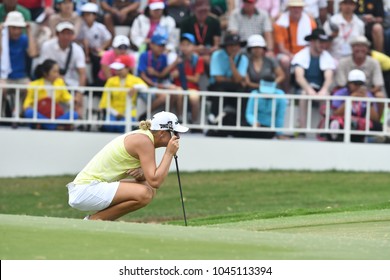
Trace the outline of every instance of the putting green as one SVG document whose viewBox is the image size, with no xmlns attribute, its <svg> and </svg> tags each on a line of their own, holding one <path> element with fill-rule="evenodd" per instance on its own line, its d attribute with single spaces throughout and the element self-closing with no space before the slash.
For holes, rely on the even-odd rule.
<svg viewBox="0 0 390 280">
<path fill-rule="evenodd" d="M 146 224 L 115 222 L 87 221 L 72 219 L 8 215 L 0 215 L 0 259 L 136 259 L 140 260 L 149 259 L 259 259 L 390 259 L 390 210 L 374 210 L 302 216 L 245 221 L 235 223 L 202 227 L 190 227 L 155 224 Z"/>
</svg>

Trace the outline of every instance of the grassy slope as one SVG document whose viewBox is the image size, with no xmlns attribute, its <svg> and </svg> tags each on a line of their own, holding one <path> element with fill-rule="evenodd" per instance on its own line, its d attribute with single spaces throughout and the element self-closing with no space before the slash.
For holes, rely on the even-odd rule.
<svg viewBox="0 0 390 280">
<path fill-rule="evenodd" d="M 314 213 L 327 213 L 344 211 L 376 209 L 390 209 L 389 195 L 390 177 L 385 173 L 322 172 L 252 171 L 230 171 L 228 172 L 214 172 L 182 173 L 181 178 L 187 214 L 192 225 L 199 225 L 284 216 L 304 215 Z M 67 191 L 65 187 L 66 183 L 72 180 L 74 176 L 61 176 L 41 178 L 12 178 L 0 179 L 0 213 L 7 214 L 23 214 L 35 216 L 42 216 L 76 218 L 82 218 L 85 214 L 70 208 L 67 204 Z M 176 173 L 169 175 L 153 202 L 145 208 L 123 217 L 123 221 L 161 222 L 166 221 L 172 222 L 176 220 L 178 224 L 182 225 L 182 211 Z"/>
<path fill-rule="evenodd" d="M 0 230 L 1 234 L 0 259 L 164 259 L 390 259 L 390 210 L 372 210 L 359 212 L 301 216 L 248 221 L 205 227 L 186 227 L 169 225 L 86 221 L 70 219 L 8 215 L 0 215 Z"/>
<path fill-rule="evenodd" d="M 83 213 L 70 208 L 67 204 L 66 183 L 72 180 L 74 176 L 64 176 L 39 178 L 0 178 L 0 213 L 17 215 L 0 215 L 0 259 L 7 259 L 295 259 L 390 259 L 389 232 L 390 203 L 389 198 L 390 177 L 383 173 L 248 171 L 182 173 L 181 177 L 187 213 L 191 227 L 183 227 L 182 212 L 176 174 L 170 174 L 154 201 L 147 207 L 123 217 L 121 221 L 164 222 L 175 225 L 96 222 L 82 221 Z"/>
</svg>

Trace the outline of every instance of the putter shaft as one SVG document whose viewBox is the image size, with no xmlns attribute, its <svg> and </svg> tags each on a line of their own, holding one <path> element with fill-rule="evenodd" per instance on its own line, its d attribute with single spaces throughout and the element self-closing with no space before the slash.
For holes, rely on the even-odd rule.
<svg viewBox="0 0 390 280">
<path fill-rule="evenodd" d="M 187 222 L 185 209 L 183 196 L 181 184 L 179 169 L 178 164 L 177 155 L 174 156 L 175 160 L 176 167 L 177 173 L 178 181 L 180 192 L 181 199 L 183 212 L 184 218 L 185 226 L 187 226 Z"/>
</svg>

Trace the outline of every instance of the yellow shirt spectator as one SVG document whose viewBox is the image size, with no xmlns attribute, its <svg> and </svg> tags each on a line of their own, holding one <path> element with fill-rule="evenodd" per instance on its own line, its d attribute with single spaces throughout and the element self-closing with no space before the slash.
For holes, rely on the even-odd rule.
<svg viewBox="0 0 390 280">
<path fill-rule="evenodd" d="M 110 114 L 118 114 L 124 116 L 126 109 L 126 97 L 130 90 L 136 85 L 142 85 L 147 87 L 147 84 L 140 78 L 130 74 L 128 74 L 125 79 L 121 80 L 119 76 L 115 76 L 108 79 L 105 85 L 105 90 L 102 95 L 102 97 L 99 106 L 100 109 L 109 109 Z M 137 98 L 137 94 L 132 95 L 132 109 L 131 116 L 135 118 L 137 115 L 137 103 L 136 105 Z M 123 88 L 123 90 L 108 91 L 109 88 Z"/>
<path fill-rule="evenodd" d="M 66 103 L 70 101 L 72 97 L 68 90 L 64 88 L 65 89 L 54 89 L 54 94 L 48 93 L 48 87 L 54 86 L 62 86 L 62 87 L 66 86 L 62 78 L 58 78 L 51 84 L 45 83 L 45 78 L 41 78 L 29 83 L 30 87 L 28 88 L 26 97 L 23 104 L 24 111 L 26 108 L 33 107 L 34 103 L 35 92 L 37 92 L 38 101 L 44 98 L 49 97 L 54 97 L 56 103 Z M 34 86 L 42 86 L 39 88 L 34 88 Z"/>
<path fill-rule="evenodd" d="M 383 72 L 388 71 L 390 70 L 390 57 L 384 53 L 373 50 L 371 52 L 371 56 L 376 60 L 379 62 L 381 69 Z"/>
</svg>

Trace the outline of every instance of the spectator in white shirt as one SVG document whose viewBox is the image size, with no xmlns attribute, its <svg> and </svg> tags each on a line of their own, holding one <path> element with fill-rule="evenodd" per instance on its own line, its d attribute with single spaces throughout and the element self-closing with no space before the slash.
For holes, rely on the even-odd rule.
<svg viewBox="0 0 390 280">
<path fill-rule="evenodd" d="M 76 37 L 76 41 L 82 44 L 85 52 L 86 57 L 86 61 L 91 63 L 92 69 L 92 79 L 91 84 L 96 85 L 99 69 L 100 71 L 100 60 L 103 53 L 111 44 L 111 40 L 112 36 L 108 30 L 103 24 L 96 21 L 98 10 L 98 5 L 94 3 L 87 3 L 81 7 L 83 22 L 81 26 L 80 32 L 77 38 Z"/>
<path fill-rule="evenodd" d="M 69 22 L 60 22 L 56 27 L 57 37 L 51 39 L 42 44 L 40 59 L 41 63 L 47 59 L 52 59 L 56 61 L 60 67 L 60 73 L 68 86 L 86 86 L 86 72 L 85 55 L 83 50 L 80 46 L 73 42 L 74 38 L 74 25 Z M 82 116 L 82 102 L 83 98 L 81 91 L 77 91 L 75 95 L 75 109 L 80 116 Z"/>
<path fill-rule="evenodd" d="M 257 34 L 262 35 L 265 39 L 268 47 L 271 51 L 274 45 L 273 38 L 273 33 L 272 22 L 269 15 L 264 10 L 258 10 L 255 6 L 257 0 L 243 0 L 243 8 L 238 8 L 233 11 L 229 18 L 227 31 L 232 34 L 238 34 L 242 41 L 246 41 L 250 35 Z"/>
<path fill-rule="evenodd" d="M 363 21 L 358 18 L 354 11 L 356 7 L 356 2 L 353 0 L 344 0 L 340 2 L 340 12 L 332 16 L 324 25 L 324 29 L 327 34 L 333 38 L 331 46 L 330 52 L 334 58 L 338 60 L 344 57 L 351 55 L 352 49 L 350 44 L 352 39 L 358 36 L 363 36 L 365 31 Z"/>
<path fill-rule="evenodd" d="M 169 16 L 164 1 L 160 0 L 154 0 L 149 2 L 148 6 L 145 9 L 144 13 L 139 15 L 134 21 L 131 27 L 131 36 L 130 34 L 131 43 L 137 48 L 140 53 L 147 49 L 150 42 L 151 38 L 155 31 L 158 26 L 164 28 L 168 33 L 169 35 L 167 47 L 169 50 L 178 46 L 178 39 L 175 35 L 175 28 L 176 24 L 173 17 Z"/>
</svg>

